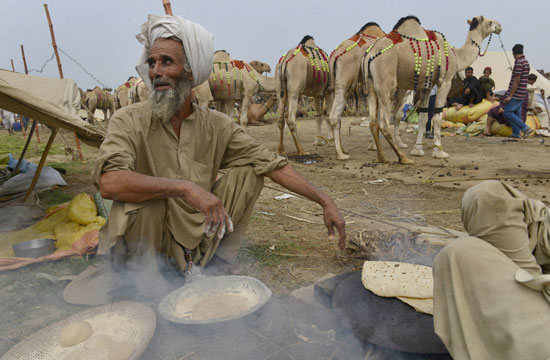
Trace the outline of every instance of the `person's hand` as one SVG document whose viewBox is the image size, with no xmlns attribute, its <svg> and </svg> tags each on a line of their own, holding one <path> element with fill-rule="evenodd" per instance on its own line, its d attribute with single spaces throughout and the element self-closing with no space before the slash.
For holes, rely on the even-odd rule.
<svg viewBox="0 0 550 360">
<path fill-rule="evenodd" d="M 469 89 L 471 88 L 467 88 L 464 90 L 464 94 L 469 95 L 471 90 Z"/>
<path fill-rule="evenodd" d="M 196 184 L 189 182 L 186 184 L 187 188 L 184 198 L 188 203 L 203 214 L 205 218 L 205 223 L 204 232 L 208 238 L 211 236 L 217 231 L 217 235 L 220 240 L 224 236 L 225 232 L 233 232 L 233 224 L 230 217 L 219 198 Z"/>
<path fill-rule="evenodd" d="M 505 99 L 504 97 L 503 104 L 507 104 L 512 98 L 511 96 L 507 96 Z"/>
<path fill-rule="evenodd" d="M 337 229 L 339 237 L 339 246 L 341 250 L 345 249 L 346 232 L 345 227 L 345 221 L 338 209 L 332 200 L 330 200 L 323 210 L 324 212 L 324 221 L 328 231 L 329 239 L 333 240 L 335 236 L 335 232 L 334 227 Z"/>
</svg>

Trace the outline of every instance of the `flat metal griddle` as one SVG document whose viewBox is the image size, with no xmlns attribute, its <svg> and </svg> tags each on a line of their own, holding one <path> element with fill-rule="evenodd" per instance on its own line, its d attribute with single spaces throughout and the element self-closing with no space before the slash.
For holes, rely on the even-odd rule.
<svg viewBox="0 0 550 360">
<path fill-rule="evenodd" d="M 342 324 L 350 328 L 360 338 L 368 342 L 387 348 L 404 352 L 428 354 L 443 354 L 448 352 L 445 347 L 434 331 L 432 316 L 417 312 L 413 308 L 397 299 L 380 297 L 365 288 L 361 281 L 361 271 L 354 273 L 342 280 L 337 287 L 333 296 L 333 309 L 341 319 Z"/>
</svg>

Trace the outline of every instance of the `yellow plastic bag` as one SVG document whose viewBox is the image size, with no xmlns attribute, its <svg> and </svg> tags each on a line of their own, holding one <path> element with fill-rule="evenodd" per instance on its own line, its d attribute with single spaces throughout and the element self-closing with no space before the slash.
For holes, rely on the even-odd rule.
<svg viewBox="0 0 550 360">
<path fill-rule="evenodd" d="M 491 131 L 492 135 L 507 137 L 512 136 L 512 128 L 506 125 L 498 123 L 497 121 L 494 121 L 491 127 Z M 527 115 L 526 123 L 530 128 L 535 130 L 540 128 L 540 122 L 537 116 L 533 115 Z"/>
<path fill-rule="evenodd" d="M 87 194 L 82 193 L 76 196 L 67 204 L 55 206 L 46 210 L 46 217 L 42 220 L 27 228 L 17 231 L 9 232 L 0 234 L 0 257 L 14 257 L 12 246 L 18 243 L 29 240 L 44 238 L 56 239 L 56 250 L 65 250 L 70 249 L 73 243 L 79 239 L 86 233 L 92 230 L 99 230 L 107 220 L 97 215 L 97 210 L 94 203 Z M 69 215 L 69 209 L 71 209 L 71 215 Z M 87 222 L 87 224 L 81 224 Z"/>
<path fill-rule="evenodd" d="M 484 115 L 488 113 L 491 108 L 498 106 L 499 102 L 491 102 L 485 99 L 484 98 L 481 102 L 471 107 L 469 106 L 463 106 L 458 112 L 455 107 L 444 109 L 443 114 L 443 119 L 448 121 L 466 124 L 470 123 L 479 119 Z"/>
</svg>

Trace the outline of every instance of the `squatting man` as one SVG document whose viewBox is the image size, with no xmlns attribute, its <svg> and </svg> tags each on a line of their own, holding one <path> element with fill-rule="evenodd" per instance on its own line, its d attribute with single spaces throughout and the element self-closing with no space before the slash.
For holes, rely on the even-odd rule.
<svg viewBox="0 0 550 360">
<path fill-rule="evenodd" d="M 329 238 L 334 239 L 335 227 L 338 232 L 340 248 L 344 249 L 346 236 L 344 220 L 332 199 L 310 183 L 283 158 L 265 148 L 248 135 L 229 117 L 219 112 L 198 106 L 192 100 L 192 88 L 207 80 L 213 64 L 213 49 L 212 36 L 202 26 L 175 16 L 150 16 L 137 37 L 144 46 L 144 53 L 136 69 L 145 80 L 149 80 L 152 91 L 149 101 L 125 107 L 116 112 L 110 122 L 107 136 L 101 147 L 94 171 L 94 177 L 103 197 L 114 200 L 108 222 L 100 234 L 99 253 L 110 253 L 113 257 L 113 265 L 136 271 L 145 268 L 158 270 L 167 260 L 177 266 L 181 272 L 187 270 L 190 262 L 205 267 L 212 259 L 223 264 L 232 262 L 236 257 L 256 201 L 261 191 L 264 175 L 289 190 L 302 195 L 322 206 Z M 166 281 L 161 277 L 138 276 L 136 282 L 139 291 L 144 295 L 160 282 Z M 226 173 L 217 179 L 218 169 Z"/>
</svg>

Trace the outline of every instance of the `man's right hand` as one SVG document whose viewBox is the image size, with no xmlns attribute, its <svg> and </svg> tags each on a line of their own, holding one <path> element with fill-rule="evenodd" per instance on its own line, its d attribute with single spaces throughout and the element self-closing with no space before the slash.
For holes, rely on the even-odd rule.
<svg viewBox="0 0 550 360">
<path fill-rule="evenodd" d="M 213 235 L 217 231 L 217 235 L 220 240 L 223 237 L 226 231 L 231 232 L 234 230 L 232 221 L 221 200 L 213 194 L 205 190 L 201 187 L 194 183 L 188 181 L 185 183 L 184 198 L 191 206 L 203 213 L 205 220 L 204 232 L 208 237 Z"/>
<path fill-rule="evenodd" d="M 503 104 L 507 104 L 512 98 L 513 97 L 509 96 L 505 98 L 504 97 Z"/>
</svg>

